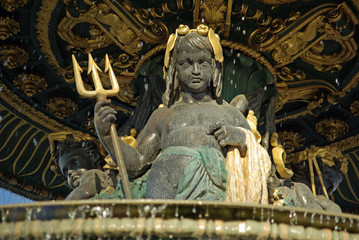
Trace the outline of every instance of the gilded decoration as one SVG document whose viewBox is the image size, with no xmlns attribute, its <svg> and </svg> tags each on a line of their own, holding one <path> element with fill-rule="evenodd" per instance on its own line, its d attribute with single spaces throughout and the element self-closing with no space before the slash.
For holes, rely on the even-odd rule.
<svg viewBox="0 0 359 240">
<path fill-rule="evenodd" d="M 330 145 L 322 147 L 312 146 L 311 147 L 304 150 L 303 151 L 288 155 L 288 159 L 294 164 L 300 163 L 302 161 L 308 161 L 309 158 L 314 159 L 312 158 L 320 157 L 324 164 L 328 166 L 329 167 L 331 167 L 335 165 L 335 163 L 334 159 L 336 159 L 340 161 L 341 165 L 340 171 L 344 174 L 346 174 L 348 169 L 348 159 L 344 157 L 341 151 L 343 151 L 334 146 Z"/>
<path fill-rule="evenodd" d="M 298 0 L 256 0 L 265 4 L 272 5 L 288 4 L 290 3 L 300 1 Z"/>
<path fill-rule="evenodd" d="M 349 128 L 347 123 L 341 119 L 337 119 L 330 117 L 331 118 L 326 118 L 320 121 L 316 124 L 316 131 L 321 135 L 326 137 L 328 141 L 333 141 L 337 138 L 342 136 L 348 133 Z"/>
<path fill-rule="evenodd" d="M 272 58 L 277 62 L 276 68 L 282 67 L 292 62 L 298 58 L 312 65 L 319 71 L 325 72 L 327 71 L 334 72 L 342 70 L 341 64 L 350 60 L 356 55 L 357 45 L 353 36 L 355 30 L 353 26 L 358 24 L 358 20 L 345 2 L 339 5 L 329 4 L 324 4 L 301 16 L 291 17 L 285 20 L 278 18 L 273 20 L 266 25 L 254 31 L 250 36 L 248 43 L 252 48 L 257 49 L 263 52 L 272 52 Z M 330 47 L 328 46 L 334 42 L 340 45 L 340 50 L 329 54 L 323 54 L 322 52 Z"/>
<path fill-rule="evenodd" d="M 8 104 L 14 109 L 15 109 L 20 113 L 38 124 L 52 131 L 62 131 L 67 130 L 69 129 L 56 121 L 50 118 L 41 112 L 39 111 L 34 110 L 34 108 L 22 100 L 15 94 L 9 89 L 8 89 L 6 85 L 2 83 L 0 83 L 0 89 L 1 99 L 5 101 Z"/>
<path fill-rule="evenodd" d="M 14 85 L 29 97 L 31 97 L 35 94 L 39 92 L 41 92 L 47 88 L 47 84 L 46 79 L 34 74 L 19 74 L 14 80 Z"/>
<path fill-rule="evenodd" d="M 305 141 L 305 137 L 304 136 L 297 132 L 289 131 L 283 131 L 278 133 L 279 137 L 286 152 L 286 153 L 290 153 L 294 151 L 294 149 L 296 149 L 304 146 Z"/>
<path fill-rule="evenodd" d="M 356 116 L 359 117 L 359 101 L 357 100 L 356 100 L 351 104 L 350 109 L 351 113 Z"/>
<path fill-rule="evenodd" d="M 166 41 L 168 36 L 168 30 L 164 23 L 156 19 L 152 20 L 148 11 L 144 9 L 137 9 L 132 6 L 131 2 L 127 1 L 121 4 L 105 0 L 104 3 L 97 4 L 92 2 L 87 6 L 80 10 L 76 5 L 76 1 L 66 1 L 67 6 L 66 15 L 60 22 L 58 26 L 57 33 L 61 38 L 69 44 L 69 49 L 74 48 L 82 51 L 88 53 L 96 49 L 105 47 L 114 44 L 118 46 L 133 58 L 138 58 L 138 53 L 143 47 L 143 40 L 147 43 L 156 44 L 161 43 Z M 74 27 L 87 22 L 90 26 L 87 30 L 89 37 L 81 37 L 80 33 L 74 31 Z M 79 14 L 71 14 L 73 10 L 78 11 Z"/>
<path fill-rule="evenodd" d="M 46 103 L 46 108 L 55 115 L 59 118 L 62 119 L 66 118 L 72 115 L 78 111 L 78 107 L 76 103 L 72 100 L 68 98 L 60 97 L 51 97 Z"/>
<path fill-rule="evenodd" d="M 278 133 L 274 132 L 271 137 L 270 141 L 272 148 L 272 155 L 273 161 L 276 167 L 277 171 L 282 178 L 291 178 L 293 175 L 293 171 L 285 167 L 285 165 L 287 161 L 287 155 L 284 148 L 282 144 L 280 144 L 279 137 Z"/>
<path fill-rule="evenodd" d="M 94 124 L 94 120 L 93 118 L 95 117 L 91 116 L 88 116 L 85 121 L 83 127 L 90 131 L 94 133 L 96 132 Z"/>
<path fill-rule="evenodd" d="M 15 10 L 16 8 L 23 7 L 26 3 L 27 5 L 28 0 L 1 0 L 1 6 L 6 10 L 9 12 L 11 12 Z"/>
<path fill-rule="evenodd" d="M 13 69 L 17 67 L 25 64 L 28 60 L 28 56 L 27 52 L 23 49 L 17 46 L 9 45 L 2 45 L 4 46 L 0 46 L 0 62 L 2 62 L 5 67 L 9 69 Z"/>
<path fill-rule="evenodd" d="M 216 1 L 218 0 L 206 0 L 200 3 L 200 16 L 204 21 L 204 23 L 214 30 L 215 30 L 219 27 L 221 32 L 224 32 L 225 16 L 226 10 L 227 12 L 227 7 L 224 0 Z"/>
<path fill-rule="evenodd" d="M 13 19 L 9 17 L 3 18 L 5 17 L 0 17 L 0 38 L 1 40 L 5 40 L 10 37 L 17 34 L 20 30 L 20 24 L 16 21 Z"/>
</svg>

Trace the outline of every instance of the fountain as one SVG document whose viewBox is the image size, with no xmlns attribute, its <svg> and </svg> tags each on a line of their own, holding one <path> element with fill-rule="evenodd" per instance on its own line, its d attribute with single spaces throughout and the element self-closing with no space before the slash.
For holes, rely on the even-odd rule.
<svg viewBox="0 0 359 240">
<path fill-rule="evenodd" d="M 0 207 L 1 222 L 0 227 L 0 239 L 150 239 L 290 239 L 359 239 L 359 216 L 347 214 L 340 214 L 297 208 L 239 203 L 200 201 L 154 200 L 102 200 L 98 201 L 43 202 L 20 205 L 22 206 L 10 205 Z"/>
<path fill-rule="evenodd" d="M 222 51 L 218 36 L 206 26 L 202 25 L 192 30 L 183 25 L 169 38 L 165 59 L 165 76 L 167 83 L 167 89 L 164 95 L 165 108 L 156 110 L 147 124 L 136 149 L 119 140 L 115 126 L 103 116 L 99 116 L 109 104 L 105 99 L 107 95 L 115 95 L 119 88 L 107 58 L 106 66 L 113 84 L 113 90 L 103 90 L 93 59 L 89 65 L 95 82 L 95 91 L 88 91 L 83 87 L 79 67 L 74 58 L 75 76 L 80 95 L 99 98 L 100 102 L 95 106 L 96 129 L 102 143 L 120 168 L 122 192 L 128 199 L 102 200 L 75 200 L 60 202 L 40 202 L 18 206 L 10 205 L 0 207 L 0 239 L 174 239 L 359 239 L 359 217 L 352 215 L 308 209 L 269 205 L 271 187 L 279 187 L 278 183 L 270 182 L 271 163 L 267 153 L 258 142 L 260 136 L 254 136 L 256 124 L 249 124 L 237 108 L 238 102 L 232 106 L 220 102 Z M 153 164 L 147 176 L 146 197 L 151 199 L 131 199 L 131 186 L 128 181 L 127 172 L 135 179 L 149 163 Z M 301 201 L 315 201 L 313 196 L 309 199 L 307 193 L 298 191 L 305 189 L 298 184 L 296 190 L 287 191 Z M 91 166 L 74 188 L 82 187 L 90 171 L 97 172 L 92 177 L 100 176 L 103 172 Z M 70 167 L 60 164 L 60 171 L 69 178 Z M 177 186 L 173 186 L 164 181 L 170 175 L 175 178 Z M 196 111 L 202 110 L 211 111 L 204 117 L 196 116 Z M 174 55 L 183 61 L 173 61 L 171 55 L 172 49 Z M 189 46 L 182 39 L 191 40 L 193 45 Z M 196 54 L 191 53 L 195 47 L 201 46 Z M 193 72 L 185 66 L 195 64 Z M 229 147 L 226 158 L 224 154 L 223 147 Z M 163 125 L 169 128 L 164 130 L 157 130 Z M 114 113 L 111 108 L 107 108 L 110 115 Z M 164 115 L 168 122 L 161 122 Z M 286 188 L 284 180 L 280 187 Z M 202 77 L 199 67 L 205 72 Z M 218 119 L 223 120 L 223 124 L 218 124 Z M 177 68 L 184 71 L 174 72 Z M 255 118 L 252 112 L 250 119 Z M 107 185 L 101 190 L 107 190 Z M 170 111 L 177 107 L 177 111 Z M 161 198 L 167 200 L 155 200 Z"/>
</svg>

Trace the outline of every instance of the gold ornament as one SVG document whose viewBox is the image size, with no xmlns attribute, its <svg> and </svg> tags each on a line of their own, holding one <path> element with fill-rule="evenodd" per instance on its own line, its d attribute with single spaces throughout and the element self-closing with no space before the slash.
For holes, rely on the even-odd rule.
<svg viewBox="0 0 359 240">
<path fill-rule="evenodd" d="M 27 52 L 23 49 L 17 46 L 9 45 L 2 45 L 4 46 L 0 46 L 0 61 L 3 65 L 9 69 L 13 69 L 17 67 L 25 64 L 28 60 L 28 56 Z"/>
<path fill-rule="evenodd" d="M 224 0 L 204 0 L 200 5 L 200 16 L 209 27 L 215 30 L 219 27 L 220 27 L 220 31 L 222 32 L 224 31 L 225 21 L 225 14 L 227 10 L 227 6 L 225 4 Z"/>
<path fill-rule="evenodd" d="M 359 117 L 359 101 L 357 100 L 356 100 L 351 104 L 350 109 L 351 113 L 356 116 Z"/>
<path fill-rule="evenodd" d="M 47 83 L 45 79 L 37 75 L 33 74 L 19 74 L 14 80 L 14 85 L 28 96 L 31 97 L 37 92 L 41 92 L 47 88 Z"/>
<path fill-rule="evenodd" d="M 281 131 L 283 132 L 279 132 L 278 134 L 283 146 L 286 151 L 286 153 L 291 153 L 293 150 L 304 146 L 305 140 L 304 136 L 297 132 L 287 131 Z"/>
<path fill-rule="evenodd" d="M 68 98 L 60 97 L 52 97 L 47 101 L 46 106 L 47 109 L 58 117 L 58 118 L 63 119 L 68 117 L 72 115 L 78 111 L 78 105 L 72 100 Z"/>
<path fill-rule="evenodd" d="M 0 38 L 1 40 L 5 40 L 10 37 L 16 34 L 20 31 L 20 24 L 16 21 L 13 19 L 9 17 L 3 18 L 5 17 L 0 17 Z"/>
<path fill-rule="evenodd" d="M 312 65 L 319 71 L 328 71 L 333 72 L 341 70 L 341 64 L 350 60 L 356 56 L 357 46 L 356 42 L 353 36 L 355 27 L 349 34 L 342 34 L 342 30 L 348 28 L 350 24 L 354 25 L 358 24 L 358 19 L 345 2 L 339 5 L 331 4 L 324 4 L 301 16 L 302 17 L 289 18 L 283 21 L 282 19 L 274 19 L 271 24 L 256 30 L 251 34 L 248 43 L 252 48 L 257 49 L 263 52 L 272 52 L 272 58 L 277 62 L 276 69 L 293 62 L 295 59 L 300 58 L 304 61 Z M 326 40 L 337 42 L 341 47 L 340 51 L 330 54 L 322 54 Z M 338 27 L 340 22 L 345 19 L 346 23 L 343 27 Z M 298 24 L 288 24 L 293 21 Z"/>
<path fill-rule="evenodd" d="M 15 10 L 16 8 L 23 7 L 26 3 L 27 5 L 28 0 L 1 0 L 1 6 L 6 10 L 9 12 L 11 12 Z"/>
<path fill-rule="evenodd" d="M 348 124 L 344 121 L 340 119 L 336 119 L 331 117 L 330 118 L 326 118 L 320 121 L 316 124 L 316 131 L 321 135 L 326 137 L 328 141 L 333 141 L 337 138 L 347 133 L 349 129 Z"/>
</svg>

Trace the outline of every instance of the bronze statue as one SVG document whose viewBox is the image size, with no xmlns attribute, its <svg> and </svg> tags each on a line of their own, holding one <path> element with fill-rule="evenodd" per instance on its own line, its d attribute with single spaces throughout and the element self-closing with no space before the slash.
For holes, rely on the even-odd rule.
<svg viewBox="0 0 359 240">
<path fill-rule="evenodd" d="M 106 163 L 103 157 L 107 155 L 98 140 L 91 136 L 78 131 L 72 132 L 57 132 L 49 134 L 49 138 L 51 149 L 51 153 L 55 164 L 51 167 L 58 175 L 66 178 L 68 186 L 73 190 L 66 198 L 66 200 L 88 199 L 93 197 L 106 187 L 116 188 L 117 182 L 116 172 L 113 170 L 104 171 L 103 167 Z"/>
<path fill-rule="evenodd" d="M 221 97 L 222 49 L 217 35 L 205 25 L 200 25 L 195 29 L 190 30 L 187 26 L 181 25 L 174 34 L 170 36 L 167 46 L 164 69 L 166 84 L 166 90 L 163 96 L 164 107 L 155 110 L 138 138 L 138 145 L 136 149 L 132 148 L 121 142 L 121 148 L 129 175 L 134 178 L 142 174 L 151 166 L 147 179 L 147 187 L 146 198 L 172 199 L 225 200 L 227 187 L 228 176 L 225 163 L 226 153 L 236 148 L 241 157 L 245 158 L 248 153 L 247 149 L 249 133 L 251 129 L 246 119 L 239 109 L 225 102 Z M 116 111 L 112 108 L 109 100 L 102 100 L 95 105 L 95 125 L 99 138 L 113 159 L 115 159 L 114 149 L 109 134 L 110 124 L 114 122 Z M 267 155 L 266 160 L 257 165 L 250 163 L 244 163 L 244 172 L 255 167 L 260 175 L 245 173 L 241 174 L 249 181 L 260 182 L 259 191 L 253 190 L 257 202 L 266 203 L 268 200 L 266 183 L 270 167 L 270 161 Z M 229 185 L 236 185 L 233 180 Z"/>
</svg>

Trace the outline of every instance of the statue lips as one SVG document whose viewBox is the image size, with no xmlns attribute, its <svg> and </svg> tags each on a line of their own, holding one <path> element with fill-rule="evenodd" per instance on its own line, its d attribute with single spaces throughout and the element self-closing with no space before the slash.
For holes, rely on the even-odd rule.
<svg viewBox="0 0 359 240">
<path fill-rule="evenodd" d="M 192 78 L 192 83 L 196 83 L 194 84 L 199 83 L 203 80 L 200 78 L 199 78 L 195 77 L 197 78 Z"/>
</svg>

